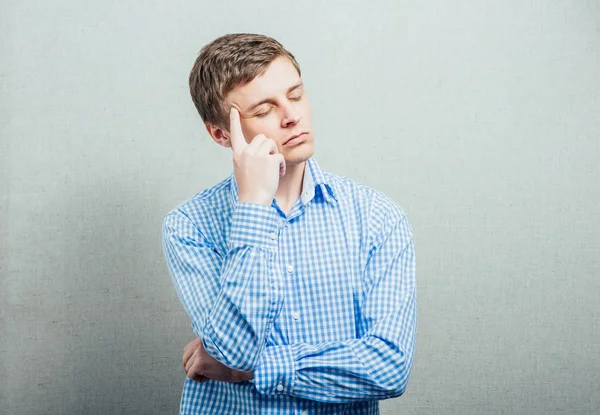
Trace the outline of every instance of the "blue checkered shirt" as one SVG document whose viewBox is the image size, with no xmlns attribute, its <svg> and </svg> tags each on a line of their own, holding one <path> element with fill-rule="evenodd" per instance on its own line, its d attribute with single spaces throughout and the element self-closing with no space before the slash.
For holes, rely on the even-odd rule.
<svg viewBox="0 0 600 415">
<path fill-rule="evenodd" d="M 201 384 L 185 377 L 179 414 L 379 414 L 378 400 L 400 396 L 406 389 L 413 360 L 417 319 L 416 311 L 415 258 L 412 230 L 403 211 L 394 201 L 372 188 L 321 169 L 312 156 L 305 164 L 302 193 L 288 214 L 282 211 L 274 198 L 271 206 L 238 202 L 235 175 L 197 194 L 171 211 L 165 218 L 163 226 L 163 249 L 176 292 L 191 320 L 194 333 L 201 338 L 208 353 L 227 366 L 241 371 L 254 371 L 254 381 L 227 383 L 210 380 Z"/>
</svg>

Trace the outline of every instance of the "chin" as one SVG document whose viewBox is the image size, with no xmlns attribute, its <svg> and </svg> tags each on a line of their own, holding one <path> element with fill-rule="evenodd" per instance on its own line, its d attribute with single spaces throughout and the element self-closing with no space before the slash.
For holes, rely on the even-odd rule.
<svg viewBox="0 0 600 415">
<path fill-rule="evenodd" d="M 303 143 L 303 144 L 289 151 L 284 155 L 286 162 L 286 164 L 293 165 L 299 164 L 309 159 L 314 153 L 314 148 L 312 143 Z"/>
</svg>

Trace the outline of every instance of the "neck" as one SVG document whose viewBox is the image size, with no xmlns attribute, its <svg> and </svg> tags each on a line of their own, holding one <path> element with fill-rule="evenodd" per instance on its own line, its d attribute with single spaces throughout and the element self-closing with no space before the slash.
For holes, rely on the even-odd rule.
<svg viewBox="0 0 600 415">
<path fill-rule="evenodd" d="M 302 185 L 304 177 L 304 172 L 306 164 L 306 160 L 302 162 L 294 165 L 286 165 L 286 172 L 284 176 L 279 178 L 279 185 L 275 197 L 279 205 L 292 205 L 299 197 L 302 191 Z"/>
</svg>

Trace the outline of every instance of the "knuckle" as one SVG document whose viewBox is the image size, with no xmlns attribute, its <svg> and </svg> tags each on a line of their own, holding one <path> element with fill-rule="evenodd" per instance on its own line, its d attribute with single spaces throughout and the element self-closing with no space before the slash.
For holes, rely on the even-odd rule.
<svg viewBox="0 0 600 415">
<path fill-rule="evenodd" d="M 233 159 L 234 165 L 239 166 L 245 153 L 245 150 L 242 150 L 234 152 L 233 157 Z"/>
<path fill-rule="evenodd" d="M 195 369 L 195 373 L 202 374 L 204 374 L 205 373 L 207 368 L 206 368 L 204 364 L 200 365 L 198 365 Z"/>
</svg>

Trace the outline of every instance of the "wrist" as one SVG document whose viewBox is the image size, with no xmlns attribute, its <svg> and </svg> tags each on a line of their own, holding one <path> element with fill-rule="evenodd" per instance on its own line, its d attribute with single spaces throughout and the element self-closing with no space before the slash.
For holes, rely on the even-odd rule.
<svg viewBox="0 0 600 415">
<path fill-rule="evenodd" d="M 277 230 L 279 222 L 277 211 L 271 206 L 266 206 L 261 204 L 247 203 L 236 203 L 231 219 L 231 226 L 230 233 L 227 240 L 227 246 L 229 251 L 235 247 L 250 245 L 255 246 L 259 246 L 266 249 L 277 249 Z"/>
<path fill-rule="evenodd" d="M 250 196 L 242 194 L 240 194 L 238 198 L 238 202 L 245 203 L 262 204 L 270 207 L 272 203 L 272 196 L 271 198 L 255 196 Z"/>
<path fill-rule="evenodd" d="M 235 374 L 236 382 L 247 381 L 249 381 L 254 378 L 254 372 L 248 372 L 236 371 Z"/>
</svg>

